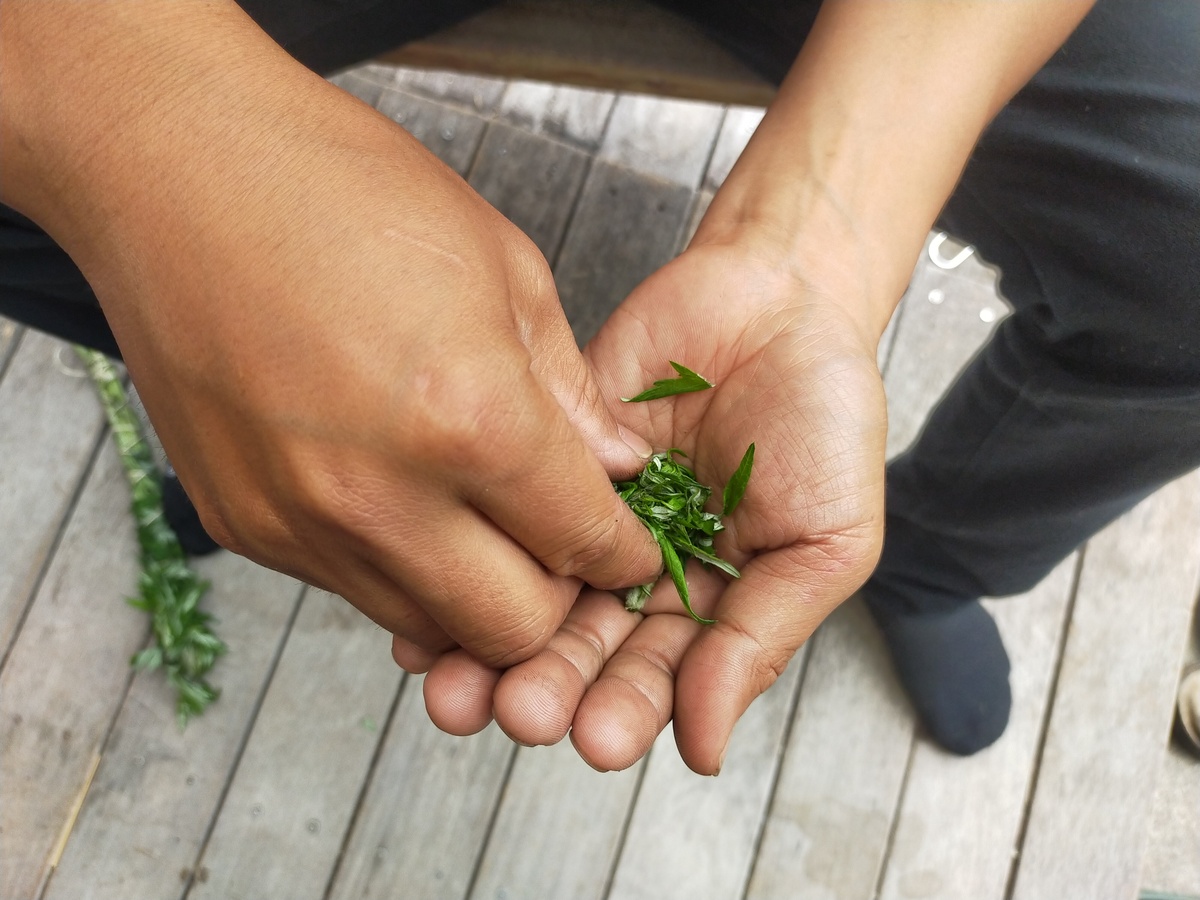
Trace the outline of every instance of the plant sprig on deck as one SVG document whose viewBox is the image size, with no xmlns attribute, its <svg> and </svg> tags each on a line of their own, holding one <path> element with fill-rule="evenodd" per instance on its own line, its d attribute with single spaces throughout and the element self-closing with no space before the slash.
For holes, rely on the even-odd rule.
<svg viewBox="0 0 1200 900">
<path fill-rule="evenodd" d="M 149 670 L 162 667 L 177 694 L 176 714 L 181 728 L 216 699 L 220 692 L 205 679 L 215 662 L 228 648 L 211 630 L 212 617 L 198 606 L 210 585 L 190 569 L 180 543 L 163 515 L 161 479 L 137 416 L 129 405 L 127 395 L 114 367 L 104 355 L 79 346 L 75 350 L 84 363 L 101 399 L 130 488 L 142 567 L 137 596 L 126 599 L 133 606 L 146 612 L 151 619 L 154 644 L 135 654 L 130 663 L 136 668 Z"/>
</svg>

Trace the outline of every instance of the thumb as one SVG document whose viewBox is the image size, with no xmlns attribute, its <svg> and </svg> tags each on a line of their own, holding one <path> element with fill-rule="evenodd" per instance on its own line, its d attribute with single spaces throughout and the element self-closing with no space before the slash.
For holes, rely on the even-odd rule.
<svg viewBox="0 0 1200 900">
<path fill-rule="evenodd" d="M 580 351 L 556 298 L 553 304 L 544 304 L 558 314 L 542 315 L 535 321 L 526 341 L 532 360 L 531 368 L 535 376 L 565 411 L 569 420 L 601 463 L 611 479 L 617 480 L 631 477 L 641 470 L 654 452 L 652 445 L 640 435 L 618 422 L 612 404 L 621 403 L 618 397 L 603 397 L 596 375 Z"/>
</svg>

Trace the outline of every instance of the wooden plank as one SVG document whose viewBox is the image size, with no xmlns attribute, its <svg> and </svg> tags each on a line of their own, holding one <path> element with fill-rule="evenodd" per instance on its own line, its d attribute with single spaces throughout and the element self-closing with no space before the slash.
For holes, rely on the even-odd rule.
<svg viewBox="0 0 1200 900">
<path fill-rule="evenodd" d="M 197 867 L 198 878 L 189 899 L 249 897 L 322 898 L 344 840 L 358 798 L 403 674 L 390 658 L 390 636 L 339 597 L 311 590 L 304 600 L 203 855 Z"/>
<path fill-rule="evenodd" d="M 478 148 L 486 123 L 481 117 L 434 101 L 418 97 L 396 88 L 387 88 L 382 93 L 375 108 L 406 129 L 444 162 L 461 175 L 466 174 Z"/>
<path fill-rule="evenodd" d="M 887 378 L 889 431 L 887 444 L 889 457 L 901 452 L 916 438 L 932 406 L 1009 311 L 1007 304 L 996 294 L 994 273 L 973 257 L 957 269 L 945 271 L 934 266 L 923 252 L 906 295 L 906 320 L 895 337 L 899 343 L 888 365 Z"/>
<path fill-rule="evenodd" d="M 469 181 L 472 187 L 530 237 L 548 259 L 553 259 L 558 251 L 574 199 L 578 196 L 590 163 L 588 155 L 572 147 L 500 122 L 492 122 L 487 131 Z"/>
<path fill-rule="evenodd" d="M 8 655 L 25 612 L 95 449 L 103 422 L 102 412 L 86 379 L 69 377 L 56 366 L 56 355 L 68 345 L 43 334 L 31 331 L 23 334 L 0 385 L 0 412 L 5 426 L 0 430 L 0 572 L 0 662 Z"/>
<path fill-rule="evenodd" d="M 636 803 L 610 893 L 611 900 L 657 900 L 666 896 L 741 899 L 751 870 L 800 684 L 805 650 L 801 649 L 782 677 L 750 706 L 735 730 L 719 777 L 700 778 L 682 763 L 670 729 L 661 736 L 654 749 Z"/>
<path fill-rule="evenodd" d="M 586 343 L 630 291 L 675 254 L 720 121 L 721 108 L 709 105 L 621 97 L 614 111 L 597 159 L 587 179 L 555 269 L 560 298 L 580 344 Z"/>
<path fill-rule="evenodd" d="M 774 900 L 781 897 L 803 897 L 808 900 L 868 900 L 873 896 L 907 762 L 913 729 L 912 713 L 890 669 L 882 641 L 861 604 L 853 598 L 833 613 L 810 641 L 810 658 L 792 732 L 781 765 L 777 786 L 747 894 L 748 900 Z"/>
<path fill-rule="evenodd" d="M 18 323 L 0 316 L 0 380 L 2 380 L 19 339 L 22 330 Z"/>
<path fill-rule="evenodd" d="M 713 145 L 724 116 L 723 108 L 715 104 L 637 96 L 620 96 L 617 101 L 599 150 L 598 161 L 625 166 L 633 171 L 693 190 L 698 188 L 713 150 Z"/>
<path fill-rule="evenodd" d="M 527 81 L 511 81 L 499 101 L 498 112 L 503 120 L 525 130 L 555 138 L 587 150 L 598 149 L 616 99 L 614 93 Z"/>
<path fill-rule="evenodd" d="M 513 745 L 494 724 L 473 737 L 463 738 L 441 733 L 428 721 L 421 692 L 422 678 L 409 677 L 402 688 L 400 702 L 348 840 L 330 891 L 330 900 L 393 896 L 397 885 L 403 885 L 403 896 L 428 900 L 459 900 L 466 895 L 512 756 Z"/>
<path fill-rule="evenodd" d="M 758 107 L 733 106 L 727 109 L 704 179 L 703 187 L 715 191 L 722 185 L 761 121 L 765 113 L 765 109 Z"/>
<path fill-rule="evenodd" d="M 446 69 L 716 101 L 767 105 L 775 88 L 689 21 L 652 4 L 635 0 L 510 0 L 430 37 L 383 55 L 382 59 L 402 65 Z"/>
<path fill-rule="evenodd" d="M 448 104 L 461 106 L 472 112 L 486 115 L 494 112 L 508 83 L 503 79 L 461 73 L 402 67 L 394 69 L 394 86 L 406 91 Z"/>
<path fill-rule="evenodd" d="M 176 722 L 174 693 L 160 672 L 142 672 L 134 678 L 103 751 L 103 757 L 59 867 L 47 890 L 47 900 L 92 896 L 150 900 L 182 894 L 212 822 L 264 690 L 300 594 L 298 582 L 226 552 L 195 562 L 197 570 L 213 585 L 204 602 L 216 617 L 215 630 L 228 642 L 230 650 L 214 667 L 211 681 L 223 691 L 218 701 L 181 731 Z"/>
<path fill-rule="evenodd" d="M 1200 780 L 1196 757 L 1173 740 L 1168 749 L 1159 778 L 1141 881 L 1143 890 L 1200 898 Z M 1184 667 L 1200 664 L 1200 604 L 1194 611 L 1184 661 Z"/>
<path fill-rule="evenodd" d="M 858 900 L 874 896 L 886 854 L 892 822 L 908 763 L 914 726 L 911 708 L 899 688 L 876 628 L 857 601 L 851 601 L 831 616 L 814 637 L 803 691 L 748 895 L 752 900 L 791 896 L 828 900 Z M 917 268 L 896 331 L 885 379 L 890 424 L 888 447 L 892 455 L 912 440 L 931 406 L 995 324 L 980 320 L 982 304 L 999 304 L 983 270 L 944 272 L 923 261 Z M 942 290 L 938 304 L 926 299 L 934 289 Z"/>
<path fill-rule="evenodd" d="M 1140 882 L 1143 890 L 1184 897 L 1200 898 L 1200 784 L 1195 756 L 1172 744 L 1166 755 L 1159 778 L 1147 844 L 1147 850 Z"/>
<path fill-rule="evenodd" d="M 470 896 L 472 900 L 566 898 L 573 900 L 602 900 L 644 764 L 638 764 L 622 772 L 599 773 L 586 766 L 568 740 L 553 747 L 519 748 Z"/>
<path fill-rule="evenodd" d="M 1003 737 L 991 747 L 971 757 L 958 757 L 945 752 L 925 738 L 919 738 L 913 753 L 881 894 L 882 900 L 903 900 L 918 897 L 928 900 L 1004 900 L 1040 746 L 1045 712 L 1048 707 L 1077 560 L 1073 554 L 1029 594 L 986 603 L 999 627 L 1011 659 L 1012 716 Z"/>
<path fill-rule="evenodd" d="M 1024 843 L 1013 900 L 1055 897 L 1132 898 L 1137 892 L 1157 777 L 1163 760 L 1185 635 L 1200 576 L 1200 474 L 1194 473 L 1167 486 L 1092 539 L 1087 547 Z"/>
<path fill-rule="evenodd" d="M 126 480 L 113 449 L 107 442 L 86 480 L 82 495 L 0 678 L 0 861 L 0 897 L 35 898 L 50 865 L 53 853 L 85 784 L 130 679 L 129 657 L 144 643 L 148 629 L 144 615 L 122 601 L 136 584 L 138 565 Z M 46 466 L 44 460 L 23 462 L 29 475 L 59 466 Z M 31 351 L 47 346 L 31 334 Z M 88 407 L 78 404 L 73 414 L 84 416 Z M 6 379 L 6 386 L 22 381 Z M 2 521 L 13 521 L 10 512 Z"/>
</svg>

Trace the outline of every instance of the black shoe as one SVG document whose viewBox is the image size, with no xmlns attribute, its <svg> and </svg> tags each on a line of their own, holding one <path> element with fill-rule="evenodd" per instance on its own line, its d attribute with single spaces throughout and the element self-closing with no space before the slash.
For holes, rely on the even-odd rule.
<svg viewBox="0 0 1200 900">
<path fill-rule="evenodd" d="M 882 631 L 900 681 L 932 739 L 948 751 L 961 755 L 972 755 L 995 742 L 1005 730 L 1011 710 L 1010 663 L 995 622 L 978 600 L 967 600 L 948 609 L 914 612 L 877 591 L 872 593 L 869 583 L 863 592 L 865 604 Z"/>
<path fill-rule="evenodd" d="M 195 507 L 174 474 L 164 475 L 162 489 L 164 514 L 167 521 L 177 536 L 185 553 L 190 556 L 202 556 L 211 554 L 222 548 L 205 531 Z"/>
</svg>

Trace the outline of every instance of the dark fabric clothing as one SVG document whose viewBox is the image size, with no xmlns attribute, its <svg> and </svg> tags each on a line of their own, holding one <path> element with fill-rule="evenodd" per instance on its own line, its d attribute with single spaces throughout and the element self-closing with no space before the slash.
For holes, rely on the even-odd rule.
<svg viewBox="0 0 1200 900">
<path fill-rule="evenodd" d="M 888 467 L 888 528 L 883 558 L 867 589 L 917 609 L 1027 590 L 1090 535 L 1165 482 L 1200 464 L 1200 15 L 1200 4 L 1158 0 L 1101 0 L 1069 42 L 995 120 L 978 145 L 939 224 L 1002 268 L 1001 288 L 1016 310 L 941 401 L 914 447 Z M 481 2 L 430 3 L 401 0 L 243 0 L 246 10 L 300 61 L 325 73 L 431 31 L 488 4 Z M 5 209 L 0 212 L 0 313 L 113 353 L 115 344 L 85 283 L 67 256 L 29 221 Z M 810 27 L 819 4 L 779 0 L 668 2 L 771 78 L 782 78 Z"/>
</svg>

